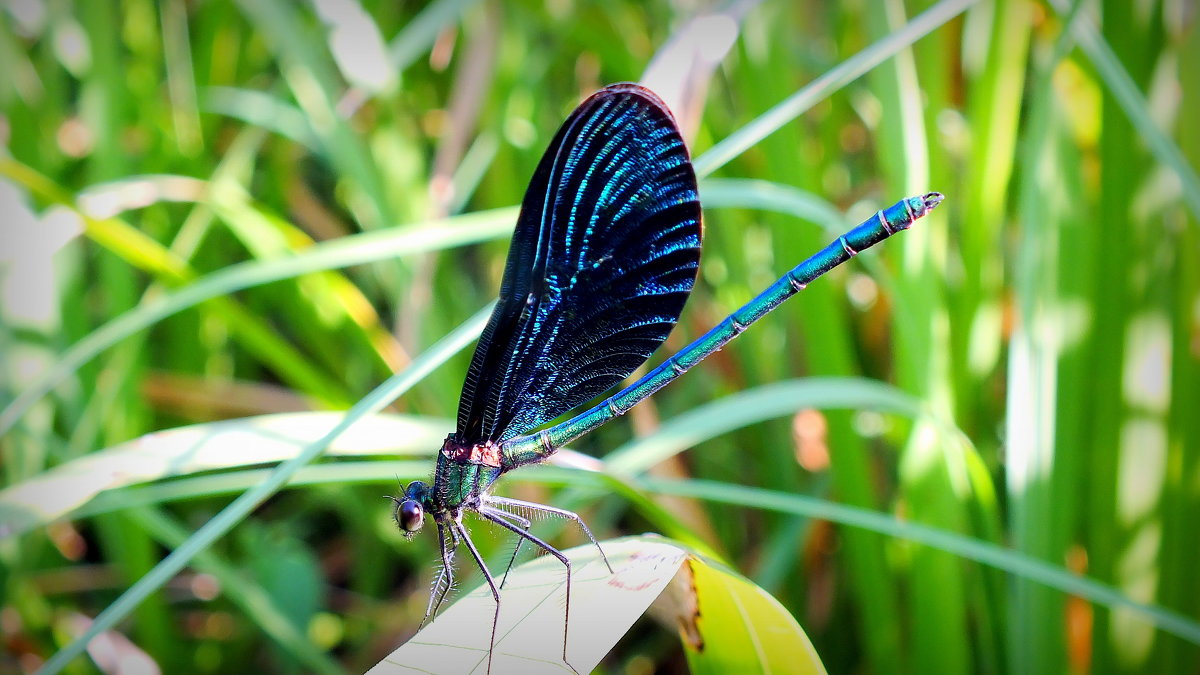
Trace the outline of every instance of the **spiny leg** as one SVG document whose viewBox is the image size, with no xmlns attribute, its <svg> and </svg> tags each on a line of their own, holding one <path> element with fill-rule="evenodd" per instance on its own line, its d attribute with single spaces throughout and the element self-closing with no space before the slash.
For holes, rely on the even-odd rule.
<svg viewBox="0 0 1200 675">
<path fill-rule="evenodd" d="M 448 566 L 446 576 L 447 584 L 433 609 L 434 615 L 436 616 L 449 593 L 453 588 L 453 568 Z M 460 542 L 458 536 L 453 528 L 447 528 L 451 540 L 451 544 L 449 552 L 449 559 L 452 562 Z"/>
<path fill-rule="evenodd" d="M 492 509 L 495 514 L 508 519 L 519 527 L 528 532 L 531 527 L 531 521 L 519 515 L 511 513 L 498 509 Z M 525 540 L 522 536 L 518 538 L 509 562 L 501 579 L 500 586 L 503 589 L 510 571 L 515 562 L 521 546 Z"/>
<path fill-rule="evenodd" d="M 575 672 L 579 672 L 567 659 L 567 644 L 569 624 L 571 591 L 571 564 L 569 559 L 557 549 L 531 533 L 506 520 L 504 516 L 513 515 L 482 504 L 478 513 L 490 521 L 508 529 L 554 556 L 565 566 L 567 574 L 566 581 L 566 595 L 563 643 L 563 662 Z"/>
<path fill-rule="evenodd" d="M 424 627 L 425 623 L 434 615 L 434 609 L 438 602 L 439 596 L 445 593 L 443 583 L 450 571 L 453 554 L 446 547 L 446 533 L 443 526 L 440 522 L 436 524 L 438 532 L 439 551 L 442 564 L 434 580 L 426 612 L 420 624 L 418 630 Z M 445 586 L 449 586 L 451 580 L 446 580 Z"/>
<path fill-rule="evenodd" d="M 493 577 L 462 523 L 457 521 L 453 521 L 449 524 L 458 535 L 458 539 L 464 542 L 473 558 L 483 574 L 495 601 L 495 609 L 489 645 L 487 671 L 490 675 L 496 634 L 500 610 L 500 594 L 496 583 Z"/>
<path fill-rule="evenodd" d="M 519 508 L 525 508 L 574 521 L 597 548 L 610 573 L 615 573 L 598 542 L 586 524 L 578 514 L 570 511 L 536 503 L 515 499 L 493 496 L 487 496 L 485 503 L 491 506 L 505 506 Z"/>
<path fill-rule="evenodd" d="M 447 538 L 447 530 L 439 521 L 437 525 L 442 567 L 434 583 L 426 613 L 418 629 L 423 628 L 426 622 L 436 615 L 453 584 L 453 560 L 458 544 L 457 535 L 450 529 L 450 535 L 453 539 L 452 546 L 448 549 L 446 544 Z"/>
</svg>

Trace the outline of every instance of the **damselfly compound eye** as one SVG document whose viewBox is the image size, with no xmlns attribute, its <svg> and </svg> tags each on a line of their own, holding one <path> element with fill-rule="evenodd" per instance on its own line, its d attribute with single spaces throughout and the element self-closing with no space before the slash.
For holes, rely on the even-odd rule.
<svg viewBox="0 0 1200 675">
<path fill-rule="evenodd" d="M 404 500 L 398 503 L 395 514 L 395 518 L 400 528 L 407 532 L 411 533 L 420 530 L 423 524 L 424 510 L 419 502 L 412 500 Z"/>
</svg>

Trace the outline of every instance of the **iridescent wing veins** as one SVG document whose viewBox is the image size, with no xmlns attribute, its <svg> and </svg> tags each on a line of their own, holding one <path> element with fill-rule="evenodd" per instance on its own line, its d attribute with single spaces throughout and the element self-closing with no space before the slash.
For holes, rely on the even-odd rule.
<svg viewBox="0 0 1200 675">
<path fill-rule="evenodd" d="M 461 444 L 500 441 L 528 432 L 604 392 L 636 369 L 666 339 L 693 288 L 700 256 L 701 218 L 695 177 L 686 147 L 670 112 L 654 93 L 635 84 L 612 85 L 587 99 L 566 120 L 539 163 L 523 201 L 507 261 L 497 305 L 477 347 L 461 395 L 456 437 Z"/>
</svg>

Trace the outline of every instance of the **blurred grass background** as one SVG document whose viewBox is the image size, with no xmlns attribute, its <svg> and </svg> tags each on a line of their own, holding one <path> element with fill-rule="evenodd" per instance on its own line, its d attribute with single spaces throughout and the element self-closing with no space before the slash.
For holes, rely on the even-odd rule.
<svg viewBox="0 0 1200 675">
<path fill-rule="evenodd" d="M 880 44 L 933 2 L 585 3 L 253 1 L 3 2 L 0 11 L 0 207 L 2 484 L 19 487 L 56 466 L 163 428 L 271 413 L 348 408 L 495 297 L 514 213 L 529 176 L 560 121 L 581 98 L 607 83 L 644 78 L 655 88 L 687 85 L 677 102 L 695 157 L 716 174 L 701 186 L 707 231 L 700 283 L 667 347 L 680 348 L 827 241 L 834 230 L 906 195 L 937 189 L 949 199 L 931 218 L 817 283 L 676 385 L 574 446 L 594 456 L 638 454 L 637 438 L 662 438 L 677 418 L 716 426 L 645 468 L 654 476 L 761 488 L 859 506 L 1008 547 L 1118 588 L 1125 598 L 1200 618 L 1195 535 L 1200 516 L 1200 199 L 1196 171 L 1200 150 L 1200 37 L 1194 2 L 980 2 L 727 162 L 704 163 L 704 153 L 851 55 Z M 580 510 L 600 538 L 652 530 L 695 539 L 773 593 L 805 626 L 831 673 L 1200 673 L 1200 649 L 1127 608 L 1111 609 L 908 540 L 802 516 L 677 497 L 632 500 L 579 479 L 531 480 L 515 472 L 502 492 Z M 380 495 L 426 473 L 431 444 L 418 461 L 322 462 L 308 484 L 274 495 L 109 633 L 113 654 L 156 661 L 164 672 L 361 672 L 414 631 L 425 607 L 436 543 L 432 535 L 404 544 Z M 191 487 L 161 493 L 125 491 L 88 515 L 0 538 L 0 671 L 29 672 L 83 631 L 81 627 L 255 479 L 230 444 L 227 474 L 194 470 Z M 391 408 L 449 432 L 470 349 L 422 379 Z M 646 621 L 605 661 L 606 672 L 679 672 L 686 668 L 677 638 Z M 920 409 L 913 416 L 881 412 L 855 390 L 860 378 L 890 382 Z M 321 257 L 328 244 L 365 235 L 353 267 Z M 113 323 L 131 316 L 149 325 L 103 349 Z M 155 314 L 177 289 L 217 297 Z M 237 269 L 269 271 L 260 281 L 217 292 Z M 670 61 L 686 36 L 699 34 L 699 59 Z M 485 553 L 503 556 L 505 537 L 478 536 Z M 824 375 L 800 395 L 779 384 Z M 406 244 L 405 235 L 447 237 L 437 245 Z M 77 658 L 68 672 L 95 672 L 94 662 Z M 559 529 L 555 542 L 578 543 L 577 533 Z"/>
</svg>

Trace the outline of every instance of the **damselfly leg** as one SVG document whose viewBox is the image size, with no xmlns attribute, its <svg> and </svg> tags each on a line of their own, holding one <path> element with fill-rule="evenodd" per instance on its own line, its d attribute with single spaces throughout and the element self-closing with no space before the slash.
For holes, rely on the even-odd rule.
<svg viewBox="0 0 1200 675">
<path fill-rule="evenodd" d="M 481 516 L 494 523 L 511 531 L 555 557 L 566 567 L 566 597 L 563 636 L 563 662 L 575 672 L 579 673 L 567 659 L 567 643 L 569 627 L 572 573 L 571 562 L 563 553 L 527 530 L 509 520 L 514 515 L 491 506 L 481 505 L 478 511 Z M 495 628 L 493 626 L 493 642 Z"/>
<path fill-rule="evenodd" d="M 453 528 L 446 529 L 439 521 L 437 525 L 442 567 L 434 581 L 426 613 L 419 626 L 418 631 L 429 621 L 436 616 L 443 602 L 448 595 L 454 584 L 453 571 L 453 560 L 459 541 Z M 451 545 L 447 547 L 447 537 L 451 538 Z"/>
<path fill-rule="evenodd" d="M 571 511 L 541 504 L 516 499 L 494 496 L 489 496 L 484 499 L 484 503 L 489 506 L 511 509 L 526 509 L 533 512 L 566 519 L 574 522 L 596 547 L 610 574 L 614 573 L 612 568 L 602 548 L 588 526 L 579 515 Z M 519 549 L 520 541 L 513 555 L 514 560 Z M 509 515 L 515 515 L 510 511 L 503 511 Z"/>
</svg>

